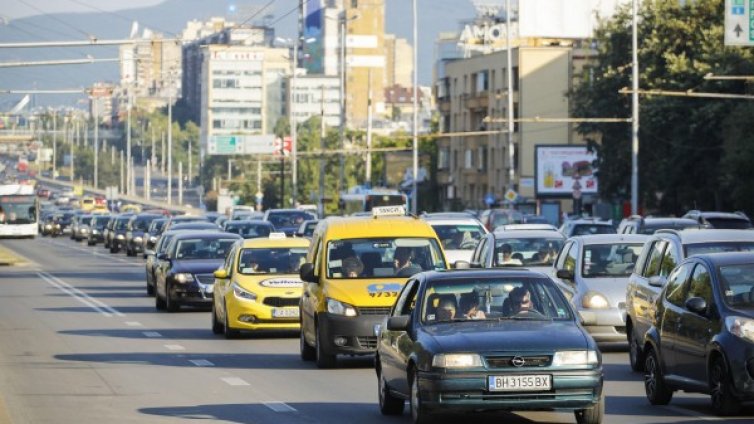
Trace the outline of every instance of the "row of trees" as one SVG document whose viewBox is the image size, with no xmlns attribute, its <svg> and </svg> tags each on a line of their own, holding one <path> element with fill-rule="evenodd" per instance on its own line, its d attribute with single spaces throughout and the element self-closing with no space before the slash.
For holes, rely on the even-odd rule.
<svg viewBox="0 0 754 424">
<path fill-rule="evenodd" d="M 657 96 L 643 96 L 640 101 L 640 197 L 645 210 L 679 214 L 691 208 L 743 210 L 754 214 L 754 134 L 749 128 L 754 119 L 754 105 L 751 101 Z M 724 0 L 701 0 L 681 2 L 674 0 L 644 0 L 640 9 L 638 30 L 640 74 L 640 89 L 653 89 L 740 94 L 753 92 L 748 81 L 705 79 L 705 75 L 754 75 L 754 53 L 751 48 L 723 46 Z M 631 13 L 627 5 L 613 18 L 602 23 L 594 38 L 598 53 L 591 70 L 571 94 L 575 117 L 626 117 L 631 115 L 630 96 L 619 94 L 619 89 L 631 86 Z M 630 128 L 625 125 L 591 123 L 580 125 L 579 131 L 588 137 L 591 146 L 599 152 L 600 168 L 599 177 L 602 197 L 611 200 L 627 199 L 630 188 L 631 140 Z"/>
</svg>

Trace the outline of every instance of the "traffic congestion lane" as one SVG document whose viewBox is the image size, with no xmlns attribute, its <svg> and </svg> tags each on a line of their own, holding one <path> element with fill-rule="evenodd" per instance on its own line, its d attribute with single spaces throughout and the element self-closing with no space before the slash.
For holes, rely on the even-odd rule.
<svg viewBox="0 0 754 424">
<path fill-rule="evenodd" d="M 0 347 L 0 392 L 15 422 L 89 422 L 109 420 L 115 422 L 175 422 L 201 418 L 232 422 L 276 423 L 285 422 L 410 422 L 407 413 L 397 419 L 381 416 L 377 410 L 375 377 L 370 358 L 346 359 L 342 369 L 320 370 L 298 358 L 298 340 L 288 334 L 227 340 L 214 336 L 210 330 L 209 314 L 204 311 L 189 311 L 172 314 L 155 312 L 152 298 L 145 296 L 143 260 L 108 254 L 101 246 L 89 247 L 65 239 L 11 240 L 2 243 L 32 261 L 24 268 L 8 268 L 0 271 L 0 328 L 5 342 Z M 651 407 L 645 399 L 641 375 L 629 372 L 626 352 L 611 352 L 604 354 L 607 399 L 605 423 L 674 423 L 704 420 L 724 422 L 750 422 L 751 408 L 743 410 L 749 417 L 722 419 L 711 415 L 708 397 L 678 393 L 668 407 Z M 573 422 L 573 414 L 557 413 L 503 414 L 506 422 Z M 500 422 L 500 415 L 485 414 L 472 417 L 476 423 Z M 469 416 L 449 416 L 437 422 L 468 421 Z"/>
</svg>

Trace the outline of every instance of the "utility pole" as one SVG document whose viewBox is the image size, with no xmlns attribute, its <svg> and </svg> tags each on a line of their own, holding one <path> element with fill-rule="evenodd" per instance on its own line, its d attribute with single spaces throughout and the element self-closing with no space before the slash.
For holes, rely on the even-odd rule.
<svg viewBox="0 0 754 424">
<path fill-rule="evenodd" d="M 150 200 L 151 194 L 151 159 L 147 159 L 145 168 L 144 169 L 144 197 L 146 200 Z"/>
<path fill-rule="evenodd" d="M 341 119 L 339 131 L 340 143 L 340 147 L 343 151 L 345 148 L 346 109 L 345 89 L 346 79 L 345 73 L 346 71 L 345 61 L 346 49 L 346 16 L 344 11 L 340 21 L 340 62 L 340 111 Z M 338 187 L 339 191 L 345 191 L 345 156 L 341 153 L 339 156 L 339 174 Z"/>
<path fill-rule="evenodd" d="M 372 85 L 372 71 L 370 67 L 368 71 L 368 99 L 367 122 L 367 126 L 366 141 L 367 145 L 366 170 L 366 175 L 365 182 L 367 187 L 371 188 L 371 181 L 372 159 L 371 149 L 372 145 L 372 98 L 373 94 Z"/>
<path fill-rule="evenodd" d="M 638 19 L 638 0 L 632 0 L 632 86 L 633 90 L 632 95 L 632 154 L 631 177 L 631 214 L 635 216 L 638 212 L 639 194 L 638 167 L 639 145 L 639 76 L 638 49 L 637 23 Z"/>
<path fill-rule="evenodd" d="M 127 184 L 125 188 L 125 192 L 127 195 L 131 194 L 131 181 L 132 177 L 131 160 L 132 155 L 131 152 L 131 101 L 132 91 L 130 85 L 127 94 L 127 130 L 126 137 L 127 135 L 126 158 L 127 158 L 126 177 Z"/>
<path fill-rule="evenodd" d="M 163 131 L 161 135 L 161 140 L 160 161 L 160 170 L 163 175 L 166 173 L 166 166 L 165 145 L 165 132 Z"/>
<path fill-rule="evenodd" d="M 412 211 L 414 215 L 418 215 L 418 190 L 417 186 L 418 174 L 418 86 L 417 58 L 418 46 L 418 33 L 417 0 L 413 0 L 413 88 L 413 166 L 412 199 Z"/>
<path fill-rule="evenodd" d="M 293 90 L 295 89 L 296 81 L 296 74 L 298 54 L 298 40 L 293 40 L 293 46 L 292 75 L 289 90 L 289 109 L 291 133 L 292 177 L 292 206 L 295 208 L 298 202 L 297 181 L 297 122 L 294 113 L 295 96 Z"/>
<path fill-rule="evenodd" d="M 69 137 L 70 145 L 70 176 L 71 180 L 70 180 L 72 184 L 74 183 L 75 169 L 74 162 L 75 158 L 75 154 L 74 147 L 75 149 L 74 141 L 73 137 Z M 78 121 L 75 122 L 76 133 L 78 133 Z"/>
<path fill-rule="evenodd" d="M 508 160 L 509 165 L 508 188 L 512 191 L 514 187 L 515 175 L 514 157 L 515 159 L 513 138 L 514 126 L 513 78 L 512 71 L 513 67 L 512 62 L 512 41 L 511 18 L 511 0 L 506 0 L 506 53 L 507 69 L 506 73 L 507 81 L 507 138 Z"/>
<path fill-rule="evenodd" d="M 168 205 L 172 205 L 172 91 L 169 96 L 168 109 L 168 125 L 167 140 L 168 146 L 168 172 L 167 170 L 168 178 L 168 194 L 167 201 Z"/>
<path fill-rule="evenodd" d="M 192 142 L 190 138 L 188 140 L 188 181 L 189 187 L 191 186 L 192 176 Z"/>
<path fill-rule="evenodd" d="M 178 181 L 178 203 L 179 205 L 183 205 L 183 162 L 179 162 L 178 165 L 179 180 Z"/>
<path fill-rule="evenodd" d="M 94 174 L 93 178 L 94 182 L 94 189 L 99 188 L 98 181 L 98 174 L 99 152 L 99 128 L 98 105 L 98 100 L 95 99 L 93 103 L 94 127 Z"/>
<path fill-rule="evenodd" d="M 324 156 L 320 155 L 318 160 L 319 164 L 319 195 L 318 210 L 320 219 L 323 219 L 325 215 L 324 201 L 325 195 L 325 163 Z M 321 100 L 320 104 L 321 110 L 320 139 L 320 150 L 325 151 L 325 139 L 326 135 L 325 118 L 325 88 L 324 83 L 321 87 Z"/>
<path fill-rule="evenodd" d="M 57 111 L 53 111 L 53 146 L 52 169 L 52 179 L 55 180 L 56 178 L 56 169 L 57 147 Z"/>
<path fill-rule="evenodd" d="M 155 142 L 155 138 L 154 127 L 150 121 L 149 127 L 150 125 L 151 137 L 151 146 L 150 157 L 151 163 L 153 166 L 156 162 Z"/>
<path fill-rule="evenodd" d="M 125 183 L 124 162 L 124 158 L 123 151 L 121 150 L 119 151 L 120 159 L 120 172 L 119 176 L 120 182 L 120 193 L 124 193 L 125 187 Z"/>
</svg>

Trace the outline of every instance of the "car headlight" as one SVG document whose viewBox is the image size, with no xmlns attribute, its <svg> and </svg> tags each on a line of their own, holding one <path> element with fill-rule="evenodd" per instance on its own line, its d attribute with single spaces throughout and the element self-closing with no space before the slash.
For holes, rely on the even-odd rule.
<svg viewBox="0 0 754 424">
<path fill-rule="evenodd" d="M 52 227 L 52 225 L 50 224 L 45 224 L 45 229 L 51 229 Z"/>
<path fill-rule="evenodd" d="M 234 282 L 232 285 L 232 287 L 235 297 L 242 300 L 255 301 L 258 299 L 256 294 L 241 287 L 241 286 Z"/>
<path fill-rule="evenodd" d="M 355 316 L 357 315 L 356 311 L 354 307 L 346 303 L 341 302 L 334 299 L 327 298 L 327 309 L 328 313 L 337 315 L 350 316 Z"/>
<path fill-rule="evenodd" d="M 119 234 L 117 236 L 116 234 L 116 239 L 120 240 L 124 240 L 125 237 L 123 236 L 125 235 Z"/>
<path fill-rule="evenodd" d="M 750 342 L 754 342 L 754 320 L 737 316 L 730 316 L 725 319 L 726 328 L 729 332 L 734 335 Z"/>
<path fill-rule="evenodd" d="M 582 299 L 582 305 L 584 308 L 595 309 L 605 309 L 609 307 L 609 303 L 604 295 L 598 293 L 592 292 L 588 292 Z"/>
<path fill-rule="evenodd" d="M 135 237 L 131 240 L 135 243 L 142 243 L 143 240 L 142 237 L 136 236 L 138 237 Z"/>
<path fill-rule="evenodd" d="M 581 350 L 577 351 L 561 351 L 555 352 L 552 362 L 552 366 L 575 366 L 598 365 L 599 361 L 597 352 L 593 350 Z"/>
<path fill-rule="evenodd" d="M 179 283 L 184 284 L 188 282 L 192 282 L 194 279 L 193 275 L 189 273 L 178 273 L 174 275 L 174 280 L 178 282 Z"/>
<path fill-rule="evenodd" d="M 481 357 L 477 354 L 470 354 L 437 354 L 433 356 L 432 362 L 432 366 L 438 368 L 459 368 L 482 367 L 482 362 Z"/>
<path fill-rule="evenodd" d="M 90 232 L 93 234 L 99 234 L 99 230 L 95 229 L 94 229 Z"/>
<path fill-rule="evenodd" d="M 157 237 L 153 236 L 152 235 L 149 239 L 150 242 L 155 243 L 157 241 Z"/>
</svg>

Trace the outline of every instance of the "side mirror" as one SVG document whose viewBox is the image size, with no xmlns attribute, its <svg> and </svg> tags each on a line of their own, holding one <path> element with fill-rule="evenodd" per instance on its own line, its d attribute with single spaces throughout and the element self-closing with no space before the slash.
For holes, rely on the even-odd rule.
<svg viewBox="0 0 754 424">
<path fill-rule="evenodd" d="M 458 260 L 453 264 L 453 268 L 458 269 L 469 269 L 471 268 L 471 264 L 467 261 L 462 260 Z"/>
<path fill-rule="evenodd" d="M 706 301 L 702 298 L 698 297 L 693 297 L 686 300 L 685 305 L 686 309 L 690 311 L 699 315 L 704 315 L 707 311 L 707 305 Z"/>
<path fill-rule="evenodd" d="M 169 259 L 167 253 L 160 253 L 156 255 L 156 258 L 159 260 L 167 260 Z"/>
<path fill-rule="evenodd" d="M 408 314 L 403 316 L 398 316 L 390 317 L 387 322 L 387 329 L 390 331 L 408 331 L 410 318 Z"/>
<path fill-rule="evenodd" d="M 648 279 L 648 284 L 653 287 L 662 288 L 667 282 L 667 278 L 663 276 L 655 275 L 657 276 L 653 276 Z"/>
<path fill-rule="evenodd" d="M 314 274 L 314 265 L 311 263 L 304 263 L 300 268 L 299 273 L 301 280 L 305 282 L 318 283 L 318 279 Z"/>
<path fill-rule="evenodd" d="M 557 278 L 564 280 L 573 281 L 574 279 L 574 275 L 573 271 L 565 269 L 559 269 L 561 270 L 557 270 L 556 275 Z"/>
<path fill-rule="evenodd" d="M 213 274 L 216 279 L 220 279 L 223 280 L 228 278 L 228 274 L 226 270 L 224 269 L 217 269 L 219 270 L 215 270 Z"/>
</svg>

